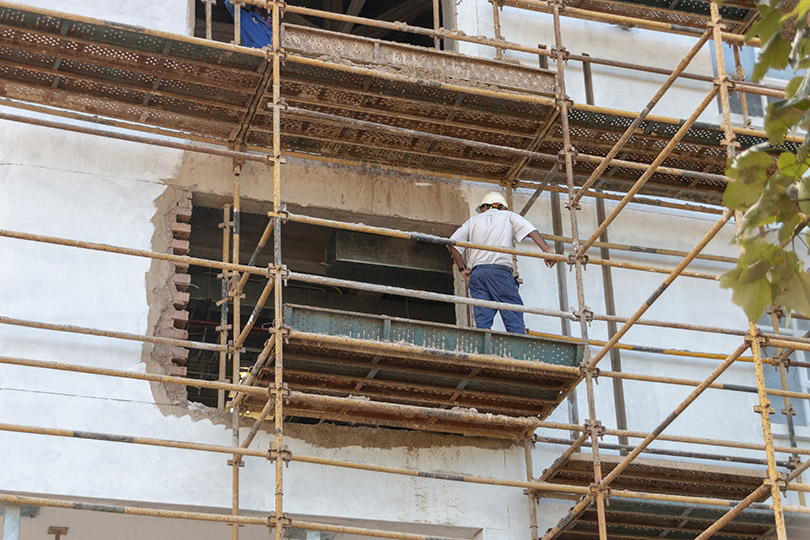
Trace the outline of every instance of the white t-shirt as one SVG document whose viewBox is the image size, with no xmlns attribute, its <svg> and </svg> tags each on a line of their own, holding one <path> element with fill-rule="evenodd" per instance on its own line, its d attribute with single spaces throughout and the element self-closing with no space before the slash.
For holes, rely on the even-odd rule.
<svg viewBox="0 0 810 540">
<path fill-rule="evenodd" d="M 513 242 L 520 242 L 536 229 L 528 220 L 516 213 L 510 211 L 491 208 L 485 212 L 473 216 L 454 232 L 450 239 L 456 241 L 461 241 L 485 245 L 509 248 L 513 247 Z M 466 264 L 470 268 L 483 264 L 495 264 L 507 266 L 512 268 L 512 254 L 473 249 L 455 246 L 464 259 Z"/>
</svg>

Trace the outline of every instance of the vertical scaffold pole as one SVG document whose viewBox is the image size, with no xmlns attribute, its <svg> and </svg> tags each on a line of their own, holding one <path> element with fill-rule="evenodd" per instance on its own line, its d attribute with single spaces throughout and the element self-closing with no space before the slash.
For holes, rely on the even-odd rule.
<svg viewBox="0 0 810 540">
<path fill-rule="evenodd" d="M 220 334 L 220 345 L 227 348 L 229 327 L 228 320 L 229 294 L 228 284 L 229 282 L 229 272 L 224 269 L 220 275 L 221 279 L 221 296 L 220 301 L 221 305 L 220 324 L 217 329 Z M 219 225 L 222 230 L 222 261 L 227 264 L 230 260 L 230 238 L 232 222 L 230 217 L 231 205 L 227 204 L 223 206 L 223 222 Z M 218 382 L 226 382 L 227 370 L 227 350 L 222 350 L 219 354 L 219 365 Z M 218 390 L 217 406 L 220 410 L 225 408 L 225 390 Z"/>
<path fill-rule="evenodd" d="M 216 0 L 202 0 L 205 4 L 205 20 L 206 24 L 205 31 L 206 39 L 211 40 L 213 39 L 212 18 L 212 4 L 216 4 Z"/>
<path fill-rule="evenodd" d="M 274 413 L 274 446 L 275 474 L 275 506 L 272 518 L 274 529 L 275 540 L 284 540 L 286 525 L 290 522 L 284 514 L 283 501 L 283 471 L 286 451 L 283 438 L 283 401 L 285 397 L 285 387 L 283 381 L 283 306 L 282 287 L 283 283 L 281 245 L 281 175 L 280 166 L 282 162 L 281 155 L 280 115 L 281 111 L 280 64 L 281 49 L 280 44 L 280 35 L 281 15 L 279 2 L 274 0 L 272 4 L 272 28 L 273 40 L 272 45 L 273 79 L 272 96 L 273 118 L 273 138 L 271 164 L 273 171 L 273 210 L 275 214 L 273 264 L 276 270 L 274 274 L 274 336 L 275 340 L 274 393 L 275 406 Z"/>
<path fill-rule="evenodd" d="M 232 349 L 232 384 L 238 384 L 240 380 L 240 367 L 241 353 L 240 349 L 236 344 L 236 339 L 241 333 L 241 294 L 235 289 L 240 277 L 238 272 L 233 272 L 231 283 L 233 310 L 232 326 L 233 330 L 233 339 L 229 342 Z M 240 264 L 240 178 L 242 165 L 234 162 L 233 173 L 232 260 L 233 264 Z M 232 467 L 232 514 L 236 516 L 239 512 L 239 468 L 244 465 L 240 455 L 234 455 L 229 463 Z M 232 443 L 234 448 L 239 447 L 240 405 L 234 404 L 232 408 Z M 238 540 L 239 534 L 239 525 L 232 524 L 232 540 Z"/>
<path fill-rule="evenodd" d="M 241 10 L 242 8 L 240 0 L 233 0 L 234 10 L 234 45 L 241 45 Z"/>
<path fill-rule="evenodd" d="M 492 3 L 493 15 L 494 35 L 496 40 L 503 40 L 502 36 L 500 20 L 500 4 L 497 0 L 493 0 Z M 497 46 L 495 49 L 497 59 L 503 59 L 503 49 Z"/>
<path fill-rule="evenodd" d="M 582 367 L 585 377 L 589 416 L 584 425 L 590 436 L 593 460 L 594 478 L 593 489 L 595 493 L 599 536 L 600 540 L 607 540 L 607 528 L 605 514 L 605 501 L 604 492 L 601 486 L 602 476 L 599 447 L 599 435 L 603 432 L 601 424 L 596 420 L 596 414 L 594 390 L 594 368 L 590 366 L 590 349 L 588 345 L 588 315 L 590 311 L 585 304 L 583 274 L 583 257 L 580 253 L 577 213 L 578 204 L 568 204 L 573 248 L 578 307 L 577 315 L 580 323 L 580 335 L 583 345 L 583 358 Z M 564 48 L 562 39 L 560 11 L 564 4 L 559 0 L 554 0 L 553 4 L 553 20 L 555 43 L 553 54 L 556 64 L 556 93 L 563 138 L 562 156 L 564 161 L 569 200 L 574 200 L 575 191 L 573 161 L 575 151 L 571 144 L 569 125 L 569 105 L 566 90 L 564 68 L 568 53 Z"/>
<path fill-rule="evenodd" d="M 796 413 L 789 396 L 783 396 L 784 408 L 781 412 L 785 415 L 789 441 L 792 448 L 797 448 L 797 444 L 794 421 L 793 417 Z M 789 355 L 783 355 L 783 348 L 776 348 L 773 360 L 780 377 L 781 387 L 783 391 L 789 391 L 789 387 L 787 377 L 787 366 L 789 366 Z M 780 333 L 779 322 L 781 315 L 781 310 L 772 306 L 769 310 L 771 314 L 773 333 L 778 335 Z M 789 463 L 792 470 L 800 466 L 801 462 L 799 455 L 794 452 L 791 456 Z M 799 490 L 798 495 L 799 501 L 802 506 L 806 506 L 805 493 Z M 798 483 L 802 483 L 801 473 L 797 478 Z"/>
<path fill-rule="evenodd" d="M 434 30 L 438 31 L 441 29 L 440 6 L 440 0 L 433 0 L 433 20 Z M 434 45 L 437 50 L 441 50 L 441 39 L 435 36 L 434 41 Z"/>
<path fill-rule="evenodd" d="M 525 490 L 529 500 L 529 508 L 530 526 L 531 540 L 538 540 L 539 536 L 537 517 L 537 492 L 531 489 Z M 533 446 L 531 436 L 527 436 L 524 440 L 524 453 L 526 465 L 526 473 L 527 481 L 531 482 L 535 481 L 533 470 L 532 447 Z"/>
<path fill-rule="evenodd" d="M 776 463 L 770 419 L 773 410 L 765 390 L 761 345 L 764 341 L 755 324 L 749 321 L 749 332 L 747 338 L 750 342 L 754 360 L 759 405 L 754 410 L 760 414 L 768 466 L 768 481 L 771 491 L 776 531 L 778 540 L 787 540 L 780 486 L 783 482 L 780 478 Z M 729 88 L 732 83 L 725 69 L 723 47 L 721 34 L 723 27 L 717 4 L 710 3 L 711 17 L 710 25 L 712 29 L 715 59 L 717 67 L 717 78 L 715 83 L 718 87 L 723 118 L 724 135 L 728 158 L 734 157 L 738 145 L 732 128 L 729 95 Z M 735 212 L 738 228 L 742 223 L 742 212 Z"/>
</svg>

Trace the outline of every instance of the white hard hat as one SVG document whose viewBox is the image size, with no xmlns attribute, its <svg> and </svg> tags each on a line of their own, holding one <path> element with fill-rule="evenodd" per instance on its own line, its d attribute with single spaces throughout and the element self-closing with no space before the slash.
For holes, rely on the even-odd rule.
<svg viewBox="0 0 810 540">
<path fill-rule="evenodd" d="M 502 205 L 504 209 L 508 209 L 508 206 L 506 200 L 503 195 L 499 192 L 495 191 L 491 191 L 486 194 L 483 198 L 480 204 L 477 209 L 478 214 L 482 212 L 482 208 L 486 205 L 492 205 L 496 203 Z"/>
</svg>

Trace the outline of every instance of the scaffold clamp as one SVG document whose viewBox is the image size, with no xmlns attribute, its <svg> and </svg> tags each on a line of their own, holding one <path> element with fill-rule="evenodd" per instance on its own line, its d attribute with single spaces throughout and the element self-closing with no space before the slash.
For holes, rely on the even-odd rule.
<svg viewBox="0 0 810 540">
<path fill-rule="evenodd" d="M 230 466 L 244 467 L 245 466 L 245 462 L 240 458 L 242 457 L 238 457 L 235 459 L 231 459 L 227 460 L 227 465 Z"/>
<path fill-rule="evenodd" d="M 573 313 L 576 318 L 576 320 L 580 321 L 584 320 L 588 323 L 589 327 L 594 319 L 594 313 L 590 308 L 585 307 L 585 308 L 581 310 L 575 311 Z"/>
<path fill-rule="evenodd" d="M 270 529 L 275 528 L 277 524 L 281 526 L 284 530 L 291 528 L 292 522 L 288 514 L 284 513 L 278 519 L 275 514 L 277 513 L 273 512 L 268 515 L 267 520 L 267 524 Z"/>
<path fill-rule="evenodd" d="M 275 461 L 280 458 L 284 463 L 288 466 L 292 458 L 292 454 L 288 447 L 289 446 L 284 445 L 281 451 L 277 451 L 275 445 L 272 443 L 267 453 L 267 459 L 270 461 Z"/>
<path fill-rule="evenodd" d="M 790 471 L 797 469 L 798 467 L 802 465 L 802 461 L 800 457 L 797 455 L 793 455 L 795 456 L 790 456 L 787 461 L 787 466 Z"/>
<path fill-rule="evenodd" d="M 603 439 L 606 433 L 604 425 L 598 420 L 585 419 L 584 426 L 587 432 L 588 432 L 592 435 L 595 434 L 601 439 Z"/>
</svg>

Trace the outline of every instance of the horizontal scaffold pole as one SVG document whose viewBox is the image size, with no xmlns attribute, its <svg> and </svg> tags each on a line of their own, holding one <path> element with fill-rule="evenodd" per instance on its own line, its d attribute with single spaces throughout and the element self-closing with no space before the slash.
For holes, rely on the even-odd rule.
<svg viewBox="0 0 810 540">
<path fill-rule="evenodd" d="M 159 509 L 155 508 L 104 504 L 99 503 L 60 499 L 4 494 L 0 494 L 0 502 L 11 505 L 26 506 L 40 506 L 130 515 L 211 522 L 215 522 L 239 525 L 256 525 L 268 527 L 272 527 L 272 517 L 258 517 L 211 513 L 170 510 Z M 291 527 L 307 530 L 342 533 L 354 535 L 399 540 L 464 540 L 457 537 L 447 537 L 406 533 L 299 520 L 292 518 L 289 522 Z"/>
<path fill-rule="evenodd" d="M 123 247 L 6 230 L 0 229 L 0 237 L 10 238 L 105 252 L 190 264 L 206 267 L 238 271 L 266 277 L 274 273 L 275 269 L 271 267 L 264 268 L 186 256 L 182 256 Z M 576 316 L 570 312 L 503 303 L 482 301 L 465 297 L 350 281 L 293 272 L 286 277 L 300 281 L 379 292 L 452 303 L 475 305 L 494 308 L 576 320 Z M 744 336 L 747 332 L 734 329 L 668 321 L 637 319 L 634 324 L 662 327 L 711 333 Z M 768 339 L 770 345 L 781 347 L 791 347 L 797 350 L 810 351 L 810 339 L 763 334 Z M 622 317 L 594 313 L 593 320 L 627 323 L 630 319 Z M 562 256 L 526 251 L 525 256 L 558 260 Z M 521 250 L 509 250 L 481 245 L 482 249 L 524 254 Z M 461 246 L 462 242 L 455 244 Z"/>
<path fill-rule="evenodd" d="M 383 236 L 405 239 L 450 246 L 511 254 L 515 255 L 561 262 L 568 262 L 567 258 L 563 255 L 550 254 L 539 251 L 493 246 L 453 240 L 448 238 L 427 234 L 366 225 L 361 223 L 351 223 L 335 220 L 307 216 L 289 213 L 281 213 L 281 217 L 289 221 L 358 232 L 363 232 Z M 669 274 L 673 269 L 634 263 L 629 263 L 593 257 L 589 259 L 589 263 L 635 270 Z M 709 273 L 684 271 L 683 276 L 714 280 L 719 279 L 719 275 Z M 272 211 L 269 217 L 274 217 Z"/>
<path fill-rule="evenodd" d="M 23 116 L 0 112 L 0 120 L 3 120 L 85 134 L 156 146 L 242 160 L 261 162 L 267 164 L 268 160 L 266 156 L 248 152 L 242 152 L 191 142 L 176 141 L 101 129 L 59 122 L 28 116 Z M 183 138 L 188 138 L 188 136 L 180 133 L 171 135 Z"/>
</svg>

